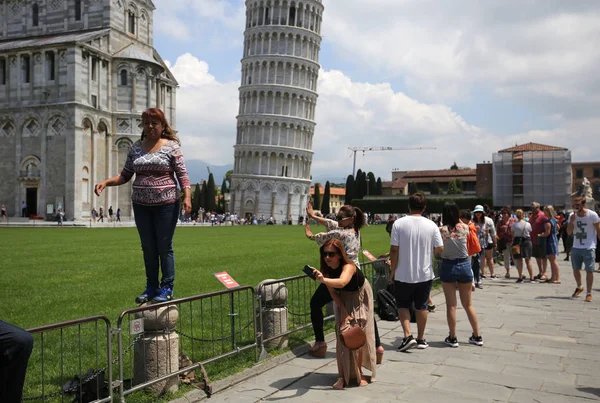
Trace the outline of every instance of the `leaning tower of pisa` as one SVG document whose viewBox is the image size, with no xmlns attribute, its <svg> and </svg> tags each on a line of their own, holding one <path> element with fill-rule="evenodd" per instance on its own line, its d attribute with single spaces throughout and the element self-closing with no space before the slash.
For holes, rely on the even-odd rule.
<svg viewBox="0 0 600 403">
<path fill-rule="evenodd" d="M 278 223 L 292 216 L 294 224 L 303 213 L 309 194 L 311 181 L 312 145 L 315 128 L 315 113 L 317 101 L 317 83 L 319 68 L 320 34 L 324 8 L 321 0 L 288 1 L 284 0 L 247 0 L 246 5 L 246 29 L 244 35 L 244 51 L 242 61 L 242 77 L 239 92 L 240 105 L 237 120 L 237 136 L 235 150 L 234 172 L 232 176 L 230 210 L 241 217 L 252 215 L 276 218 Z"/>
</svg>

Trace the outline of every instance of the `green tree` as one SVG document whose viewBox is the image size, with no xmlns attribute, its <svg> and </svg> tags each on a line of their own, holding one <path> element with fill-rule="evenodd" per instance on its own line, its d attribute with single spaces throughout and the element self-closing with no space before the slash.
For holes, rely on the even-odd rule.
<svg viewBox="0 0 600 403">
<path fill-rule="evenodd" d="M 211 173 L 210 172 L 207 188 L 208 197 L 207 204 L 207 208 L 212 211 L 216 210 L 216 188 L 213 174 Z"/>
<path fill-rule="evenodd" d="M 370 171 L 367 175 L 368 191 L 367 195 L 373 196 L 377 195 L 377 189 L 376 191 L 377 185 L 374 173 Z"/>
<path fill-rule="evenodd" d="M 321 208 L 320 212 L 324 215 L 326 215 L 330 213 L 330 185 L 329 181 L 327 181 L 325 186 L 323 198 Z"/>
<path fill-rule="evenodd" d="M 322 201 L 321 199 L 320 188 L 320 183 L 316 183 L 314 186 L 313 204 L 313 208 L 316 210 L 320 210 Z"/>
<path fill-rule="evenodd" d="M 208 196 L 207 185 L 206 181 L 203 181 L 201 189 L 202 197 L 202 202 L 201 206 L 206 210 L 208 209 L 208 201 L 209 203 Z"/>
<path fill-rule="evenodd" d="M 231 177 L 233 173 L 233 170 L 228 170 L 226 173 L 224 178 L 226 179 L 230 189 L 231 186 Z"/>
<path fill-rule="evenodd" d="M 376 195 L 381 196 L 382 196 L 383 191 L 382 188 L 382 182 L 380 177 L 377 178 L 376 187 Z"/>
<path fill-rule="evenodd" d="M 450 168 L 452 170 L 458 170 L 459 168 L 455 160 L 453 164 Z"/>
<path fill-rule="evenodd" d="M 345 199 L 344 203 L 347 205 L 351 205 L 352 201 L 355 197 L 355 191 L 354 193 L 355 185 L 355 180 L 353 175 L 348 175 L 346 182 L 345 193 Z"/>
<path fill-rule="evenodd" d="M 419 192 L 418 188 L 416 183 L 412 182 L 411 181 L 408 185 L 408 191 L 409 195 L 411 195 Z"/>
<path fill-rule="evenodd" d="M 229 193 L 229 190 L 227 186 L 227 180 L 225 177 L 222 182 L 221 188 L 220 190 L 222 194 Z"/>
<path fill-rule="evenodd" d="M 430 188 L 430 192 L 432 195 L 436 195 L 443 194 L 443 192 L 440 185 L 439 184 L 436 180 L 433 180 L 431 183 Z"/>
<path fill-rule="evenodd" d="M 201 206 L 202 200 L 202 195 L 201 188 L 200 184 L 196 184 L 194 188 L 194 191 L 192 197 L 192 214 L 197 213 Z"/>
<path fill-rule="evenodd" d="M 459 192 L 456 184 L 456 180 L 452 179 L 448 184 L 448 189 L 447 194 L 458 194 Z"/>
<path fill-rule="evenodd" d="M 367 193 L 367 186 L 366 175 L 363 171 L 359 169 L 357 172 L 356 176 L 355 185 L 355 198 L 360 199 L 364 198 L 364 197 Z"/>
<path fill-rule="evenodd" d="M 458 192 L 459 193 L 463 193 L 464 189 L 463 188 L 463 183 L 462 179 L 456 179 L 456 185 Z"/>
</svg>

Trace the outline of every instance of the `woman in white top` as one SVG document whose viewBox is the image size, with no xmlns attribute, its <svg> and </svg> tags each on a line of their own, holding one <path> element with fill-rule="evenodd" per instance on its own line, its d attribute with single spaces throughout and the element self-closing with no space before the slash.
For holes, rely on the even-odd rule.
<svg viewBox="0 0 600 403">
<path fill-rule="evenodd" d="M 514 223 L 510 228 L 513 235 L 513 245 L 519 245 L 520 253 L 512 255 L 518 270 L 518 278 L 517 283 L 521 283 L 524 279 L 523 272 L 523 258 L 529 273 L 530 282 L 534 283 L 536 281 L 533 275 L 533 269 L 531 261 L 532 253 L 532 242 L 530 237 L 530 233 L 532 230 L 530 223 L 524 220 L 524 213 L 522 209 L 518 209 L 516 212 L 518 222 Z"/>
<path fill-rule="evenodd" d="M 481 270 L 481 278 L 486 278 L 485 273 L 485 266 L 487 262 L 490 273 L 490 279 L 496 279 L 493 256 L 493 250 L 497 242 L 497 238 L 495 226 L 493 220 L 485 215 L 483 206 L 477 205 L 473 211 L 474 218 L 473 219 L 474 224 L 478 227 L 478 234 L 480 245 L 482 249 Z"/>
</svg>

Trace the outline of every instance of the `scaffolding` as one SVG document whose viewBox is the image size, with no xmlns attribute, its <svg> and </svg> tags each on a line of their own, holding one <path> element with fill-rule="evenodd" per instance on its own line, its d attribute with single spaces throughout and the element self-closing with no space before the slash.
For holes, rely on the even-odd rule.
<svg viewBox="0 0 600 403">
<path fill-rule="evenodd" d="M 567 150 L 554 151 L 506 152 L 493 154 L 493 197 L 495 206 L 502 206 L 509 205 L 515 208 L 527 207 L 534 201 L 544 205 L 552 205 L 559 208 L 570 207 L 572 181 L 571 162 L 571 152 Z"/>
</svg>

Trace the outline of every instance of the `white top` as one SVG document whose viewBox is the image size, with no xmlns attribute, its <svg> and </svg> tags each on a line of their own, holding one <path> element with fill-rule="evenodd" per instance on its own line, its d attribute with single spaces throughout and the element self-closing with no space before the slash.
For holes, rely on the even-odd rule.
<svg viewBox="0 0 600 403">
<path fill-rule="evenodd" d="M 575 214 L 575 220 L 573 230 L 573 244 L 572 248 L 579 249 L 595 249 L 597 245 L 597 234 L 594 225 L 600 222 L 600 218 L 597 213 L 588 209 L 586 215 L 582 217 L 577 216 L 576 213 L 571 213 L 571 215 Z M 569 220 L 570 222 L 571 217 L 570 215 Z"/>
<path fill-rule="evenodd" d="M 395 280 L 406 283 L 419 283 L 428 281 L 434 279 L 434 274 L 432 265 L 433 249 L 439 247 L 443 246 L 442 236 L 439 229 L 435 223 L 424 217 L 406 216 L 395 221 L 391 234 L 391 245 L 399 247 L 398 256 L 398 261 L 395 271 Z"/>
<path fill-rule="evenodd" d="M 532 230 L 532 228 L 530 223 L 525 221 L 520 221 L 516 223 L 514 223 L 511 227 L 511 233 L 512 231 L 514 237 L 520 237 L 524 239 L 530 239 L 530 234 Z"/>
</svg>

